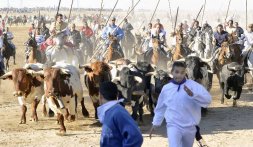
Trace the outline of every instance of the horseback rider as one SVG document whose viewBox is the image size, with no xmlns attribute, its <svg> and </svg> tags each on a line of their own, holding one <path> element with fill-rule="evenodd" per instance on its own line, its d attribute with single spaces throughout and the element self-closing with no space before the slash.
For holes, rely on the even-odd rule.
<svg viewBox="0 0 253 147">
<path fill-rule="evenodd" d="M 117 48 L 120 54 L 121 52 L 122 56 L 124 55 L 121 47 L 119 43 L 123 38 L 124 37 L 124 33 L 122 29 L 118 26 L 115 24 L 116 20 L 116 19 L 114 16 L 111 20 L 111 23 L 103 29 L 101 37 L 105 42 L 105 45 L 103 46 L 103 50 L 102 50 L 100 59 L 104 58 L 103 57 L 103 55 L 106 51 L 109 46 L 110 42 L 109 38 L 108 40 L 109 35 L 112 35 L 116 37 L 118 41 L 118 45 Z"/>
<path fill-rule="evenodd" d="M 81 37 L 80 32 L 76 30 L 76 25 L 73 23 L 70 30 L 70 36 L 71 36 L 73 40 L 72 39 L 73 42 L 72 43 L 74 47 L 74 49 L 78 49 L 79 47 L 79 45 L 81 41 Z"/>
<path fill-rule="evenodd" d="M 50 37 L 49 29 L 47 27 L 45 22 L 42 22 L 42 28 L 40 30 L 40 34 L 46 37 L 44 38 L 46 39 Z"/>
<path fill-rule="evenodd" d="M 159 45 L 160 45 L 160 49 L 161 53 L 163 53 L 166 57 L 167 55 L 167 54 L 165 50 L 164 49 L 165 45 L 166 47 L 166 32 L 162 29 L 162 25 L 156 25 L 156 27 L 151 30 L 151 39 L 149 43 L 149 49 L 146 53 L 146 55 L 148 58 L 152 55 L 153 47 L 153 40 L 154 38 L 158 39 Z"/>
<path fill-rule="evenodd" d="M 12 41 L 14 38 L 13 34 L 14 33 L 10 32 L 9 27 L 6 27 L 6 29 L 4 33 L 8 34 L 7 35 L 7 40 L 8 42 L 14 50 L 15 53 L 16 48 Z"/>
<path fill-rule="evenodd" d="M 236 31 L 236 29 L 233 24 L 233 20 L 234 19 L 230 18 L 227 24 L 227 26 L 225 26 L 225 31 L 226 31 L 230 34 L 237 32 Z"/>
<path fill-rule="evenodd" d="M 243 61 L 242 59 L 243 62 L 246 57 L 249 51 L 252 50 L 253 46 L 253 24 L 249 24 L 248 27 L 248 28 L 244 35 L 245 36 L 244 41 L 245 41 L 244 44 L 245 47 L 242 51 L 242 55 L 243 59 Z"/>
<path fill-rule="evenodd" d="M 50 31 L 51 34 L 57 34 L 64 31 L 68 34 L 69 32 L 68 25 L 67 23 L 63 21 L 63 15 L 61 14 L 59 14 L 55 17 L 57 17 L 56 22 L 54 22 L 51 24 Z"/>
<path fill-rule="evenodd" d="M 189 27 L 188 40 L 188 44 L 191 44 L 194 40 L 194 38 L 198 35 L 196 34 L 201 33 L 201 27 L 199 25 L 199 21 L 195 20 L 194 21 L 192 25 L 190 29 Z"/>
<path fill-rule="evenodd" d="M 125 45 L 123 46 L 125 51 L 125 54 L 127 58 L 129 57 L 131 52 L 130 48 L 125 48 L 125 46 L 131 47 L 132 44 L 134 44 L 135 39 L 131 31 L 134 29 L 132 25 L 131 26 L 131 22 L 130 24 L 126 18 L 125 17 L 124 22 L 122 29 L 124 32 L 125 37 L 129 37 L 127 38 L 125 38 L 124 41 L 127 45 Z M 126 39 L 128 40 L 125 40 Z M 131 44 L 128 44 L 129 43 Z"/>
<path fill-rule="evenodd" d="M 219 24 L 217 27 L 217 31 L 214 33 L 213 42 L 212 42 L 214 47 L 212 55 L 219 47 L 220 49 L 223 43 L 228 41 L 228 32 L 225 31 L 223 27 L 223 25 Z M 215 71 L 214 70 L 215 65 L 216 65 L 219 54 L 217 53 L 215 56 L 214 60 L 211 61 L 211 66 L 210 64 L 211 70 L 214 74 Z"/>
<path fill-rule="evenodd" d="M 153 27 L 156 28 L 157 28 L 157 25 L 159 25 L 161 31 L 162 29 L 164 32 L 164 27 L 163 26 L 160 22 L 160 19 L 156 19 L 156 22 Z"/>
</svg>

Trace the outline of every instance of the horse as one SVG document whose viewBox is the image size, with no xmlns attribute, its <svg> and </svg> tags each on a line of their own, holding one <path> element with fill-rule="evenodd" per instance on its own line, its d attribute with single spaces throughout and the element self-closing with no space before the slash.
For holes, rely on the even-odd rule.
<svg viewBox="0 0 253 147">
<path fill-rule="evenodd" d="M 152 41 L 153 47 L 152 51 L 151 60 L 151 64 L 155 65 L 157 68 L 158 69 L 166 69 L 167 65 L 167 63 L 169 60 L 168 56 L 167 58 L 167 53 L 164 51 L 163 50 L 161 46 L 162 46 L 162 45 L 159 40 L 158 38 L 154 38 L 153 36 Z"/>
<path fill-rule="evenodd" d="M 131 32 L 125 32 L 125 35 L 122 41 L 122 46 L 124 50 L 126 58 L 129 58 L 131 56 L 132 52 L 131 48 L 132 49 L 135 42 L 135 38 Z"/>
<path fill-rule="evenodd" d="M 51 46 L 48 46 L 46 50 L 46 54 L 47 62 L 64 62 L 73 65 L 78 68 L 79 67 L 78 63 L 79 65 L 78 59 L 76 54 L 77 54 L 72 48 L 68 47 L 65 45 L 66 35 L 62 32 L 60 33 L 58 33 L 53 39 L 55 40 L 55 44 Z"/>
<path fill-rule="evenodd" d="M 27 52 L 29 52 L 27 56 L 27 63 L 44 63 L 46 62 L 46 58 L 44 53 L 38 49 L 37 43 L 34 37 L 30 37 L 26 43 L 25 44 L 27 48 Z"/>
<path fill-rule="evenodd" d="M 88 62 L 88 58 L 91 58 L 93 54 L 93 45 L 90 39 L 89 39 L 82 34 L 84 33 L 81 33 L 81 39 L 80 48 L 83 54 L 84 59 L 83 59 L 86 64 Z"/>
<path fill-rule="evenodd" d="M 199 32 L 197 32 L 197 34 L 194 39 L 194 40 L 191 44 L 190 46 L 191 50 L 197 54 L 197 56 L 201 57 L 202 59 L 204 56 L 206 46 L 203 41 L 203 35 L 205 35 Z"/>
<path fill-rule="evenodd" d="M 118 60 L 116 59 L 124 58 L 124 54 L 121 49 L 118 39 L 114 35 L 110 35 L 109 33 L 109 38 L 108 36 L 110 42 L 109 46 L 104 54 L 105 60 L 104 58 L 104 62 L 109 63 L 111 61 Z"/>
<path fill-rule="evenodd" d="M 15 61 L 15 54 L 16 56 L 15 48 L 9 43 L 7 38 L 7 34 L 5 33 L 3 36 L 3 45 L 1 49 L 1 52 L 4 59 L 5 57 L 6 61 L 5 67 L 8 72 L 9 68 L 9 60 L 11 56 L 13 57 L 14 61 L 14 65 L 16 64 Z"/>
<path fill-rule="evenodd" d="M 172 60 L 175 61 L 176 61 L 183 58 L 189 54 L 190 52 L 189 53 L 188 49 L 184 48 L 183 45 L 183 35 L 180 31 L 176 31 L 175 35 L 176 37 L 176 45 L 174 51 L 174 55 L 173 53 Z"/>
</svg>

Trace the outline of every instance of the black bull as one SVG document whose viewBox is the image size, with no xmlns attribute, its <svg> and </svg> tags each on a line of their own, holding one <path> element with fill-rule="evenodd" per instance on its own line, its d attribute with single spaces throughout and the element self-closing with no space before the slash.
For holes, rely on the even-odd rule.
<svg viewBox="0 0 253 147">
<path fill-rule="evenodd" d="M 221 101 L 222 105 L 224 102 L 224 96 L 229 99 L 232 97 L 233 98 L 233 106 L 236 106 L 236 99 L 237 101 L 240 97 L 244 83 L 244 76 L 247 71 L 250 69 L 246 67 L 237 63 L 238 62 L 233 62 L 223 66 L 221 72 L 220 83 L 222 92 Z M 232 96 L 229 94 L 229 90 L 234 91 L 234 95 Z M 252 70 L 251 68 L 250 70 Z"/>
<path fill-rule="evenodd" d="M 147 73 L 150 72 L 154 71 L 154 68 L 149 64 L 145 62 L 138 62 L 138 63 L 134 65 L 131 67 L 123 67 L 119 73 L 118 79 L 114 80 L 115 83 L 117 83 L 120 93 L 119 97 L 124 98 L 125 98 L 127 102 L 131 101 L 132 105 L 132 109 L 133 111 L 132 116 L 136 121 L 138 117 L 138 111 L 139 113 L 139 119 L 142 123 L 143 119 L 142 120 L 143 111 L 143 104 L 144 106 L 143 100 L 144 96 L 150 96 L 150 86 L 151 76 L 146 76 Z M 152 99 L 149 99 L 149 105 L 153 105 Z"/>
</svg>

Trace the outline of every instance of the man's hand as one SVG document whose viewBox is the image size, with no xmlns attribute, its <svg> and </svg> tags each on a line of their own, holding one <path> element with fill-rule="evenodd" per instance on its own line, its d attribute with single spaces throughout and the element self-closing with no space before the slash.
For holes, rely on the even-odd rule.
<svg viewBox="0 0 253 147">
<path fill-rule="evenodd" d="M 188 95 L 192 97 L 193 96 L 193 92 L 185 85 L 184 84 L 184 89 Z"/>
<path fill-rule="evenodd" d="M 152 136 L 153 131 L 155 128 L 153 125 L 151 129 L 150 130 L 149 136 L 151 140 Z"/>
</svg>

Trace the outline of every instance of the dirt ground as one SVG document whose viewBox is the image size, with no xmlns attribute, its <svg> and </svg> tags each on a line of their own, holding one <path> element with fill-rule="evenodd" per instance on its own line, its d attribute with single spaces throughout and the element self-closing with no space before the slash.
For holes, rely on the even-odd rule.
<svg viewBox="0 0 253 147">
<path fill-rule="evenodd" d="M 19 125 L 21 114 L 21 110 L 17 100 L 12 95 L 13 89 L 13 85 L 11 81 L 5 80 L 7 81 L 1 81 L 0 88 L 0 146 L 54 146 L 58 147 L 65 146 L 71 147 L 75 146 L 94 147 L 99 146 L 100 135 L 101 131 L 101 125 L 94 118 L 94 110 L 86 90 L 85 93 L 85 101 L 91 116 L 91 118 L 83 118 L 79 111 L 77 121 L 70 123 L 66 123 L 67 132 L 67 136 L 57 136 L 55 133 L 59 127 L 56 123 L 56 118 L 42 117 L 42 105 L 38 107 L 39 122 L 36 123 L 28 121 L 26 125 Z M 238 103 L 238 107 L 232 107 L 232 101 L 227 99 L 224 105 L 220 104 L 219 98 L 220 93 L 216 77 L 211 92 L 213 97 L 213 101 L 209 109 L 207 116 L 202 118 L 200 126 L 202 135 L 210 147 L 253 147 L 253 108 L 252 95 L 244 93 Z M 143 147 L 152 147 L 156 146 L 163 147 L 168 146 L 167 142 L 165 125 L 156 130 L 154 136 L 151 140 L 148 137 L 148 133 L 151 126 L 151 117 L 149 112 L 145 111 L 144 124 L 140 127 L 143 134 L 144 140 Z M 26 41 L 28 28 L 24 27 L 12 27 L 10 31 L 13 31 L 15 37 L 14 42 L 17 47 L 17 65 L 14 66 L 11 59 L 11 69 L 17 67 L 22 67 L 24 63 L 24 48 L 23 43 Z M 27 119 L 31 115 L 31 111 L 27 110 Z M 27 109 L 31 109 L 29 105 Z M 195 142 L 194 146 L 197 146 Z"/>
</svg>

